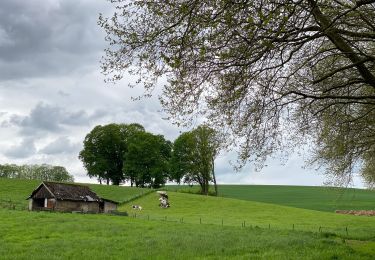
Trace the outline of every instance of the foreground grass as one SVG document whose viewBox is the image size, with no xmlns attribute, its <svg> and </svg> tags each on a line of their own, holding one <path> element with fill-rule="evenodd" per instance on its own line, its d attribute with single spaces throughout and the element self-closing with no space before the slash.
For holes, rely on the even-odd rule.
<svg viewBox="0 0 375 260">
<path fill-rule="evenodd" d="M 17 208 L 27 208 L 28 202 L 26 199 L 32 192 L 42 182 L 38 180 L 10 179 L 4 178 L 0 178 L 0 200 L 7 201 L 12 201 L 12 204 L 15 204 Z M 150 192 L 152 190 L 146 189 L 125 187 L 119 186 L 112 186 L 93 184 L 83 184 L 88 186 L 101 197 L 102 197 L 122 203 L 142 195 Z"/>
<path fill-rule="evenodd" d="M 344 210 L 375 210 L 375 190 L 370 190 L 346 188 L 324 187 L 300 186 L 288 186 L 266 185 L 219 185 L 219 196 L 245 200 L 262 202 L 281 205 L 308 209 L 331 212 L 339 209 Z M 199 188 L 196 186 L 191 187 L 187 186 L 176 186 L 166 186 L 167 189 L 176 191 L 191 192 L 198 192 Z"/>
<path fill-rule="evenodd" d="M 340 239 L 315 233 L 270 230 L 257 228 L 223 227 L 212 225 L 201 225 L 142 220 L 126 217 L 99 215 L 84 215 L 78 214 L 16 211 L 0 209 L 0 251 L 1 259 L 165 259 L 223 259 L 227 258 L 248 259 L 371 259 L 372 253 L 356 251 Z"/>
<path fill-rule="evenodd" d="M 265 228 L 275 230 L 297 230 L 319 232 L 330 232 L 345 238 L 369 240 L 375 240 L 375 217 L 345 215 L 311 210 L 296 208 L 264 203 L 225 198 L 174 192 L 169 192 L 171 207 L 167 209 L 163 209 L 158 206 L 158 196 L 155 192 L 127 204 L 120 206 L 119 210 L 126 211 L 139 217 L 145 219 L 155 219 L 197 224 L 208 224 L 240 227 L 244 225 L 248 226 Z M 131 204 L 137 204 L 143 207 L 143 211 L 136 211 L 132 209 Z"/>
</svg>

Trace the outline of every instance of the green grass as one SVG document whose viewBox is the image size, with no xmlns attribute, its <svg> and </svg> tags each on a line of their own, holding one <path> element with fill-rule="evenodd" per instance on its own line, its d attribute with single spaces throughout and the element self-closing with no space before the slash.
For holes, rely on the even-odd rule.
<svg viewBox="0 0 375 260">
<path fill-rule="evenodd" d="M 156 221 L 148 221 L 126 217 L 102 215 L 84 215 L 78 214 L 16 211 L 0 209 L 0 251 L 1 259 L 234 259 L 371 259 L 372 254 L 364 252 L 356 251 L 339 239 L 315 233 L 269 230 L 257 228 L 223 227 L 212 225 L 185 224 Z"/>
<path fill-rule="evenodd" d="M 219 185 L 219 196 L 230 198 L 268 203 L 294 207 L 301 208 L 332 212 L 336 210 L 375 210 L 375 191 L 371 190 L 327 187 L 297 186 L 256 185 Z M 166 186 L 167 189 L 172 190 L 177 190 L 187 192 L 198 192 L 198 187 L 180 186 Z"/>
<path fill-rule="evenodd" d="M 169 192 L 171 208 L 165 210 L 158 207 L 158 195 L 154 192 L 119 206 L 120 210 L 130 212 L 130 217 L 95 214 L 80 214 L 18 211 L 0 208 L 0 259 L 177 259 L 359 259 L 373 259 L 375 248 L 375 218 L 341 215 L 328 212 L 289 207 L 280 205 L 228 198 L 206 196 L 184 193 Z M 0 198 L 6 198 L 23 205 L 27 204 L 26 198 L 38 185 L 40 181 L 0 179 Z M 150 191 L 126 187 L 90 185 L 100 196 L 119 201 L 127 201 Z M 136 211 L 131 208 L 132 203 L 143 206 L 143 211 Z"/>
<path fill-rule="evenodd" d="M 0 201 L 8 201 L 10 200 L 19 207 L 26 207 L 28 204 L 27 198 L 32 192 L 42 181 L 36 180 L 12 179 L 0 178 Z M 111 186 L 95 184 L 84 184 L 89 186 L 95 192 L 101 197 L 116 201 L 121 203 L 132 199 L 147 193 L 152 190 L 146 189 L 117 186 Z"/>
<path fill-rule="evenodd" d="M 199 224 L 199 223 L 208 224 L 241 227 L 244 221 L 246 226 L 257 226 L 263 228 L 270 228 L 274 230 L 292 230 L 294 225 L 295 230 L 319 232 L 329 232 L 334 233 L 344 238 L 372 240 L 375 240 L 375 217 L 345 215 L 284 206 L 272 204 L 240 200 L 227 198 L 207 196 L 175 192 L 168 192 L 170 200 L 171 207 L 167 209 L 163 209 L 158 206 L 158 196 L 155 192 L 127 204 L 120 206 L 119 210 L 126 211 L 132 214 L 136 214 L 140 217 L 146 219 L 150 218 L 153 219 L 166 220 L 178 222 L 182 221 L 186 223 Z M 132 210 L 131 204 L 137 204 L 143 207 L 142 211 Z M 345 232 L 348 227 L 348 234 Z"/>
</svg>

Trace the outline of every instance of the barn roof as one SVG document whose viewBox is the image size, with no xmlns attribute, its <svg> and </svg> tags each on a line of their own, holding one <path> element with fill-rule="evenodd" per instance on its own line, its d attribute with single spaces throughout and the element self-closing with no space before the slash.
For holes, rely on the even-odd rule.
<svg viewBox="0 0 375 260">
<path fill-rule="evenodd" d="M 82 185 L 62 183 L 52 182 L 42 182 L 32 193 L 29 198 L 33 197 L 35 193 L 37 193 L 40 188 L 44 186 L 51 194 L 55 198 L 59 200 L 64 200 L 87 201 L 101 201 L 101 198 L 87 186 Z"/>
</svg>

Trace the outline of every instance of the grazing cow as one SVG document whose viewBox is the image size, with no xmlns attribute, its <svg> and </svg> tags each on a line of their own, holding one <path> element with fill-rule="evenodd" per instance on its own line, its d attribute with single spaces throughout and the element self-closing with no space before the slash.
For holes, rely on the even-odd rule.
<svg viewBox="0 0 375 260">
<path fill-rule="evenodd" d="M 135 210 L 142 210 L 142 207 L 139 205 L 132 205 L 132 208 Z"/>
</svg>

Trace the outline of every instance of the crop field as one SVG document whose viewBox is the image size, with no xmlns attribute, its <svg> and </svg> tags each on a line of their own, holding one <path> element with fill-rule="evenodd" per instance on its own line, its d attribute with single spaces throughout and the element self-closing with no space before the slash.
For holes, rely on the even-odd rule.
<svg viewBox="0 0 375 260">
<path fill-rule="evenodd" d="M 370 190 L 347 188 L 324 187 L 302 186 L 288 186 L 266 185 L 218 185 L 219 196 L 244 200 L 261 202 L 281 205 L 322 211 L 333 212 L 336 210 L 373 210 L 375 207 L 375 190 Z M 197 185 L 192 187 L 181 185 L 181 186 L 173 185 L 165 187 L 169 190 L 196 193 L 199 189 Z"/>
<path fill-rule="evenodd" d="M 48 212 L 29 212 L 25 210 L 14 210 L 0 207 L 0 259 L 161 259 L 320 259 L 373 259 L 375 255 L 375 217 L 341 215 L 333 213 L 239 199 L 205 196 L 176 192 L 168 192 L 171 205 L 167 210 L 158 207 L 158 195 L 148 190 L 120 187 L 94 185 L 92 187 L 99 195 L 127 202 L 120 205 L 119 210 L 128 212 L 129 216 L 120 216 L 101 214 L 79 214 Z M 25 199 L 40 181 L 12 180 L 0 179 L 0 197 L 10 198 L 16 203 L 28 203 Z M 134 204 L 143 206 L 141 211 L 131 209 Z"/>
</svg>

